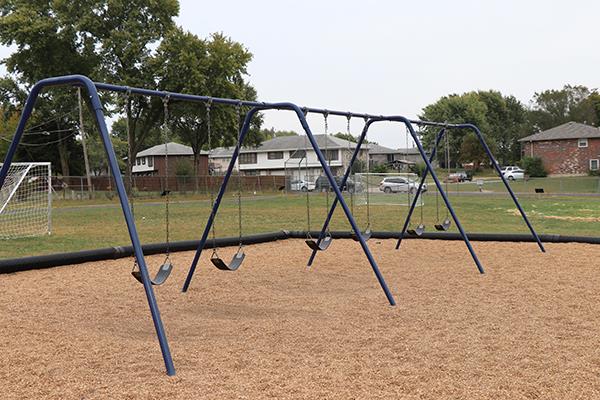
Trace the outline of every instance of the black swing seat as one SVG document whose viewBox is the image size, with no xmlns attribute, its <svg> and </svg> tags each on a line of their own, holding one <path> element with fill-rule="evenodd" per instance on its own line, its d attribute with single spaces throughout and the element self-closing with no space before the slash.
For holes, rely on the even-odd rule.
<svg viewBox="0 0 600 400">
<path fill-rule="evenodd" d="M 445 219 L 441 224 L 439 223 L 434 225 L 435 229 L 439 231 L 446 231 L 450 228 L 451 224 L 451 222 L 449 219 Z"/>
<path fill-rule="evenodd" d="M 211 261 L 214 265 L 214 266 L 220 270 L 227 271 L 234 271 L 238 269 L 241 265 L 245 257 L 245 253 L 242 251 L 238 251 L 233 257 L 229 264 L 226 263 L 220 258 L 215 254 L 211 259 Z"/>
<path fill-rule="evenodd" d="M 152 278 L 150 281 L 152 285 L 162 285 L 167 279 L 172 271 L 173 267 L 170 261 L 166 261 L 160 268 L 153 280 Z M 134 277 L 138 281 L 143 284 L 142 274 L 140 270 L 136 270 L 131 272 Z"/>
<path fill-rule="evenodd" d="M 310 248 L 315 251 L 324 251 L 328 248 L 332 241 L 332 237 L 328 233 L 318 244 L 316 240 L 310 239 L 306 239 L 305 241 L 306 243 L 309 247 Z"/>
<path fill-rule="evenodd" d="M 424 224 L 420 224 L 414 229 L 407 229 L 407 233 L 411 234 L 412 235 L 420 236 L 424 233 L 425 229 L 425 228 Z"/>
<path fill-rule="evenodd" d="M 371 237 L 372 236 L 372 232 L 370 228 L 367 228 L 365 231 L 360 234 L 362 237 L 364 241 L 368 241 Z M 359 237 L 353 231 L 352 235 L 352 239 L 355 241 L 359 241 Z"/>
</svg>

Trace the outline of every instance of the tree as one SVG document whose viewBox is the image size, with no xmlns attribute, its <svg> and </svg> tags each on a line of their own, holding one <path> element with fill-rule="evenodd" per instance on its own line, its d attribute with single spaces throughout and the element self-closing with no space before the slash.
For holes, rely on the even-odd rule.
<svg viewBox="0 0 600 400">
<path fill-rule="evenodd" d="M 110 80 L 116 84 L 141 85 L 153 81 L 147 63 L 153 47 L 174 24 L 172 18 L 178 14 L 178 0 L 157 0 L 150 2 L 143 0 L 83 0 L 75 2 L 56 1 L 52 2 L 21 0 L 2 0 L 0 4 L 0 43 L 7 46 L 13 45 L 17 47 L 17 51 L 4 60 L 8 73 L 6 80 L 12 81 L 12 90 L 5 90 L 3 94 L 14 99 L 23 97 L 19 92 L 45 77 L 72 74 L 84 74 L 95 80 Z M 73 91 L 56 89 L 48 92 L 43 96 L 47 103 L 38 104 L 32 123 L 50 121 L 44 127 L 57 133 L 54 143 L 60 156 L 62 174 L 69 174 L 70 165 L 77 161 L 81 164 L 80 157 L 74 157 L 73 151 L 77 148 L 76 135 L 62 135 L 62 129 L 75 128 L 77 124 L 70 112 L 77 107 Z M 149 108 L 161 106 L 154 101 L 138 98 L 133 101 L 131 120 L 133 125 L 130 153 L 135 154 L 144 137 L 156 123 L 157 113 Z M 111 97 L 104 96 L 109 113 Z M 22 101 L 13 104 L 17 107 Z M 5 89 L 11 85 L 3 84 Z"/>
<path fill-rule="evenodd" d="M 158 48 L 157 53 L 152 62 L 154 68 L 157 72 L 157 82 L 161 90 L 249 100 L 256 100 L 256 91 L 243 79 L 247 73 L 246 68 L 252 57 L 251 53 L 240 44 L 221 34 L 213 34 L 209 39 L 204 40 L 177 27 L 169 32 Z M 201 150 L 207 147 L 208 136 L 206 106 L 195 103 L 173 102 L 169 123 L 175 135 L 191 146 L 194 154 L 195 171 L 198 170 Z M 211 105 L 211 147 L 226 146 L 233 145 L 237 140 L 239 125 L 246 109 L 240 109 L 239 120 L 236 107 L 216 104 Z M 254 145 L 261 142 L 260 126 L 262 119 L 259 115 L 253 119 L 245 144 Z"/>
<path fill-rule="evenodd" d="M 482 163 L 488 158 L 477 136 L 472 132 L 470 132 L 465 135 L 461 144 L 459 161 L 462 163 L 473 163 L 474 170 L 477 170 Z"/>
<path fill-rule="evenodd" d="M 529 113 L 529 122 L 533 131 L 539 131 L 546 130 L 565 123 L 571 121 L 579 122 L 597 126 L 600 121 L 598 114 L 595 108 L 593 100 L 587 100 L 597 91 L 592 91 L 584 86 L 576 85 L 578 86 L 565 85 L 561 90 L 547 90 L 535 94 L 532 101 L 531 109 Z"/>
<path fill-rule="evenodd" d="M 427 106 L 423 109 L 423 113 L 419 116 L 421 119 L 435 121 L 451 123 L 472 123 L 479 127 L 483 132 L 487 132 L 489 128 L 488 122 L 486 117 L 487 107 L 485 103 L 476 92 L 470 92 L 460 95 L 454 94 L 440 98 L 437 102 Z M 450 157 L 449 161 L 451 165 L 457 165 L 460 157 L 460 149 L 463 138 L 467 130 L 450 130 L 448 140 Z M 432 146 L 439 128 L 428 127 L 424 129 L 421 134 L 424 145 L 428 148 Z M 445 166 L 444 153 L 442 150 L 437 156 L 440 164 Z"/>
<path fill-rule="evenodd" d="M 523 104 L 513 96 L 502 96 L 501 92 L 493 91 L 477 91 L 479 97 L 486 105 L 486 112 L 485 116 L 487 121 L 488 129 L 485 136 L 490 145 L 501 164 L 507 164 L 516 162 L 520 157 L 520 145 L 518 141 L 526 131 L 526 123 L 527 111 Z"/>
<path fill-rule="evenodd" d="M 421 118 L 435 121 L 453 123 L 472 123 L 478 127 L 487 143 L 502 164 L 512 163 L 520 158 L 520 146 L 517 139 L 524 136 L 527 112 L 524 106 L 513 96 L 503 96 L 499 91 L 486 91 L 470 92 L 459 95 L 452 95 L 442 98 L 435 103 L 424 108 Z M 450 130 L 449 142 L 450 148 L 450 163 L 456 165 L 457 161 L 482 163 L 487 156 L 475 135 L 466 130 Z M 440 128 L 429 127 L 424 129 L 422 133 L 425 146 L 431 146 L 437 133 Z M 440 164 L 445 166 L 445 153 L 441 150 L 438 154 L 438 160 Z"/>
<path fill-rule="evenodd" d="M 294 131 L 290 130 L 276 130 L 276 129 L 272 127 L 268 129 L 261 129 L 260 132 L 261 141 L 263 141 L 279 137 L 292 136 L 298 136 L 298 133 Z"/>
<path fill-rule="evenodd" d="M 16 112 L 8 110 L 0 113 L 0 160 L 4 159 L 9 146 L 17 126 L 19 118 L 19 116 Z"/>
</svg>

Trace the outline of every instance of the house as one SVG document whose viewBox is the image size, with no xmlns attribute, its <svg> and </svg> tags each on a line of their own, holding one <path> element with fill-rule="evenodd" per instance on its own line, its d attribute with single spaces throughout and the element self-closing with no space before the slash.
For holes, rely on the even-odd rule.
<svg viewBox="0 0 600 400">
<path fill-rule="evenodd" d="M 143 175 L 166 176 L 166 169 L 165 156 L 168 151 L 169 171 L 169 175 L 172 176 L 176 175 L 178 166 L 182 163 L 187 163 L 193 167 L 194 157 L 192 148 L 185 145 L 173 142 L 169 142 L 166 149 L 164 144 L 160 144 L 149 148 L 137 153 L 135 163 L 132 169 L 133 174 L 138 175 Z M 208 151 L 201 151 L 200 156 L 200 162 L 198 168 L 197 175 L 208 175 Z"/>
<path fill-rule="evenodd" d="M 322 174 L 322 167 L 307 137 L 294 135 L 277 137 L 263 142 L 259 146 L 252 148 L 245 147 L 241 149 L 238 161 L 240 172 L 244 175 L 285 175 L 298 176 L 313 180 Z M 314 137 L 323 154 L 328 160 L 329 166 L 335 175 L 342 174 L 348 165 L 353 151 L 357 144 L 334 136 L 321 134 Z M 217 174 L 225 173 L 233 152 L 234 148 L 218 148 L 213 150 L 210 155 L 211 169 Z M 366 160 L 366 149 L 360 151 L 359 158 Z"/>
<path fill-rule="evenodd" d="M 541 158 L 544 166 L 549 174 L 586 174 L 590 171 L 598 171 L 600 167 L 599 163 L 600 157 L 600 128 L 576 122 L 569 122 L 553 128 L 520 139 L 522 147 L 522 156 L 537 157 Z"/>
<path fill-rule="evenodd" d="M 422 162 L 422 158 L 417 147 L 400 149 L 393 149 L 375 144 L 369 144 L 369 157 L 372 167 L 380 165 L 386 165 L 394 169 L 401 170 L 405 170 L 417 163 Z"/>
<path fill-rule="evenodd" d="M 322 174 L 322 168 L 311 145 L 306 136 L 281 136 L 266 141 L 256 148 L 244 148 L 240 149 L 239 166 L 242 175 L 283 175 L 312 180 Z M 343 175 L 348 165 L 357 144 L 334 136 L 322 135 L 313 135 L 323 154 L 328 158 L 330 167 L 334 175 Z M 408 149 L 408 154 L 404 149 L 396 150 L 374 144 L 364 144 L 358 156 L 361 161 L 366 161 L 368 155 L 372 166 L 384 163 L 388 165 L 409 165 L 421 159 L 417 149 Z M 223 174 L 227 170 L 234 148 L 214 148 L 210 155 L 210 167 L 217 174 Z"/>
</svg>

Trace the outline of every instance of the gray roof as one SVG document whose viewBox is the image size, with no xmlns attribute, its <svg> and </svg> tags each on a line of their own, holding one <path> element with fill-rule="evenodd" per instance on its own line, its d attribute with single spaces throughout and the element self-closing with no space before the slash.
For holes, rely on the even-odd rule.
<svg viewBox="0 0 600 400">
<path fill-rule="evenodd" d="M 311 145 L 305 135 L 299 136 L 282 136 L 267 140 L 257 147 L 253 148 L 243 147 L 241 153 L 256 152 L 282 151 L 287 150 L 291 151 L 299 149 L 311 148 Z M 328 149 L 355 149 L 356 143 L 330 135 L 319 134 L 314 136 L 321 150 Z M 418 148 L 400 149 L 393 149 L 373 143 L 363 146 L 364 149 L 368 149 L 371 154 L 414 154 L 418 153 Z M 210 156 L 214 158 L 225 158 L 230 157 L 234 150 L 234 147 L 220 147 L 212 150 Z"/>
<path fill-rule="evenodd" d="M 214 158 L 228 158 L 232 155 L 235 148 L 236 147 L 219 147 L 211 150 L 210 153 L 209 157 Z"/>
<path fill-rule="evenodd" d="M 369 154 L 398 154 L 402 155 L 405 154 L 410 155 L 419 154 L 418 147 L 409 148 L 405 148 L 393 149 L 383 146 L 376 144 L 369 144 Z"/>
<path fill-rule="evenodd" d="M 172 142 L 168 142 L 167 147 L 168 155 L 186 155 L 193 156 L 193 152 L 192 147 L 188 146 L 178 143 Z M 160 144 L 155 146 L 154 146 L 137 153 L 136 157 L 153 156 L 165 156 L 165 144 Z M 205 155 L 209 153 L 206 151 L 201 151 L 200 154 Z"/>
<path fill-rule="evenodd" d="M 298 149 L 311 148 L 310 141 L 304 136 L 295 135 L 293 136 L 284 136 L 278 137 L 264 141 L 257 147 L 252 148 L 244 146 L 241 150 L 242 153 L 246 153 L 278 151 L 282 151 L 286 150 L 293 151 Z M 320 134 L 314 136 L 318 145 L 322 150 L 326 149 L 355 148 L 357 143 L 352 142 L 329 135 Z M 225 157 L 230 157 L 233 152 L 235 147 L 220 147 L 212 150 L 210 156 L 214 158 Z"/>
<path fill-rule="evenodd" d="M 278 137 L 264 141 L 261 145 L 250 151 L 272 151 L 293 150 L 306 148 L 310 148 L 311 145 L 306 136 L 295 136 L 284 136 Z M 325 149 L 354 148 L 356 144 L 343 139 L 341 139 L 331 135 L 318 134 L 313 136 L 321 149 Z"/>
<path fill-rule="evenodd" d="M 571 139 L 588 138 L 600 138 L 600 129 L 592 126 L 571 121 L 566 123 L 538 133 L 519 139 L 520 142 L 557 140 Z"/>
</svg>

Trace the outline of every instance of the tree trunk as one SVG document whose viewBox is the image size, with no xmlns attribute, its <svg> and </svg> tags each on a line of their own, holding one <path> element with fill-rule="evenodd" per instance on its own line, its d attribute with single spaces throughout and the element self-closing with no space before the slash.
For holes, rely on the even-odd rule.
<svg viewBox="0 0 600 400">
<path fill-rule="evenodd" d="M 195 193 L 198 193 L 199 189 L 198 175 L 200 162 L 200 155 L 198 151 L 194 150 L 194 158 L 193 162 L 194 168 L 194 175 L 193 173 L 194 179 L 194 189 Z"/>
</svg>

